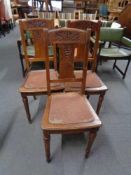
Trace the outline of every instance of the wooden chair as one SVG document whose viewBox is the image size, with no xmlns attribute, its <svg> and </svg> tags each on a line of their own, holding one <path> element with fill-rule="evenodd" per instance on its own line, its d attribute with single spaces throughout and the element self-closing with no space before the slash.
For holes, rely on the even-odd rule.
<svg viewBox="0 0 131 175">
<path fill-rule="evenodd" d="M 70 134 L 74 133 L 75 134 L 87 131 L 89 131 L 89 138 L 87 147 L 85 157 L 88 157 L 90 150 L 96 136 L 97 132 L 101 125 L 101 122 L 93 109 L 84 94 L 85 88 L 85 84 L 87 68 L 87 57 L 90 35 L 90 30 L 85 31 L 77 29 L 62 28 L 60 29 L 55 29 L 48 32 L 49 42 L 53 44 L 56 44 L 59 50 L 60 55 L 59 60 L 59 64 L 58 68 L 59 72 L 59 78 L 56 80 L 51 80 L 50 77 L 49 62 L 49 58 L 47 61 L 47 76 L 48 98 L 46 106 L 44 110 L 44 114 L 42 118 L 41 126 L 43 133 L 45 148 L 46 158 L 48 162 L 51 160 L 50 155 L 50 134 Z M 79 82 L 81 85 L 78 92 L 67 92 L 51 94 L 51 84 L 63 83 L 65 84 L 72 83 L 74 82 Z M 74 73 L 74 66 L 75 52 L 78 48 L 82 50 L 83 56 L 82 54 L 83 61 L 82 78 L 77 78 Z"/>
<path fill-rule="evenodd" d="M 97 65 L 97 54 L 99 47 L 99 38 L 101 22 L 100 21 L 96 22 L 85 20 L 78 20 L 76 21 L 69 21 L 67 22 L 67 26 L 71 28 L 76 28 L 86 30 L 87 28 L 91 28 L 92 36 L 91 35 L 90 51 L 88 60 L 92 63 L 91 70 L 88 70 L 87 73 L 86 84 L 86 88 L 85 92 L 89 99 L 90 94 L 91 95 L 99 95 L 99 97 L 97 105 L 96 113 L 99 114 L 102 103 L 103 102 L 106 91 L 108 90 L 106 86 L 100 78 L 95 72 Z M 77 53 L 77 57 L 76 62 L 81 62 L 81 53 Z M 76 73 L 79 77 L 81 75 L 81 71 L 76 71 Z"/>
<path fill-rule="evenodd" d="M 28 99 L 27 97 L 29 96 L 33 96 L 47 94 L 47 88 L 46 77 L 46 73 L 44 69 L 42 70 L 34 70 L 28 69 L 28 72 L 23 84 L 22 85 L 19 89 L 19 91 L 21 94 L 22 98 L 25 108 L 27 116 L 27 118 L 30 124 L 32 122 L 29 108 Z M 23 44 L 24 52 L 25 59 L 27 64 L 27 68 L 29 68 L 30 64 L 31 61 L 32 63 L 32 60 L 36 62 L 39 61 L 45 62 L 46 58 L 45 53 L 45 48 L 48 47 L 46 43 L 46 36 L 45 32 L 43 32 L 44 29 L 40 27 L 39 28 L 37 27 L 35 28 L 33 22 L 33 28 L 31 24 L 29 25 L 28 26 L 28 30 L 30 33 L 32 37 L 33 47 L 34 53 L 32 58 L 29 54 L 28 56 L 28 47 L 25 43 L 24 44 L 25 40 L 22 40 Z M 53 68 L 51 72 L 51 77 L 54 78 L 58 77 L 57 76 L 57 73 Z M 42 24 L 38 22 L 39 24 L 44 26 L 43 22 Z M 53 88 L 52 86 L 52 90 L 54 90 Z M 41 20 L 40 21 L 41 23 Z"/>
<path fill-rule="evenodd" d="M 36 62 L 36 61 L 34 58 L 33 60 L 34 52 L 34 48 L 31 41 L 31 36 L 29 30 L 28 32 L 28 28 L 46 28 L 50 29 L 54 28 L 54 20 L 48 19 L 41 19 L 35 18 L 37 19 L 23 19 L 19 21 L 19 25 L 20 29 L 21 39 L 17 40 L 17 44 L 19 53 L 23 76 L 25 76 L 26 73 L 29 69 L 33 62 Z M 51 48 L 49 48 L 50 59 L 54 58 L 53 57 L 53 53 Z M 28 59 L 25 59 L 25 54 L 28 54 Z M 40 62 L 41 60 L 37 60 L 38 63 L 38 61 Z"/>
</svg>

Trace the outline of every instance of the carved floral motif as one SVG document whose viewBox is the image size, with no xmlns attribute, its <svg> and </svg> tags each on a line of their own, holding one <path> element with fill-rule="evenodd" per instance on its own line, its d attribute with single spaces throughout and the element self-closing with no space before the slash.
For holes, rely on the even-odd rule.
<svg viewBox="0 0 131 175">
<path fill-rule="evenodd" d="M 58 31 L 56 34 L 56 39 L 59 41 L 63 40 L 67 40 L 70 41 L 68 40 L 74 41 L 78 41 L 79 39 L 79 34 L 77 32 L 65 31 L 67 32 L 63 31 L 58 32 L 60 31 Z"/>
</svg>

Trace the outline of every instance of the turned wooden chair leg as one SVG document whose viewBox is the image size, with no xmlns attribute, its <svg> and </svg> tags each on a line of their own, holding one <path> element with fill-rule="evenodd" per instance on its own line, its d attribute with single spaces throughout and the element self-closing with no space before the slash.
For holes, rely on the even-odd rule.
<svg viewBox="0 0 131 175">
<path fill-rule="evenodd" d="M 50 134 L 48 132 L 44 131 L 43 130 L 43 135 L 44 139 L 43 137 L 44 141 L 45 149 L 46 158 L 47 162 L 50 162 L 51 161 L 50 156 Z"/>
<path fill-rule="evenodd" d="M 29 123 L 32 123 L 30 112 L 29 107 L 28 100 L 27 96 L 22 95 L 21 94 L 24 105 L 27 117 Z"/>
<path fill-rule="evenodd" d="M 89 158 L 88 157 L 90 153 L 91 148 L 96 137 L 97 133 L 97 132 L 99 128 L 93 128 L 95 129 L 90 129 L 89 131 L 89 135 L 88 144 L 86 149 L 85 158 Z"/>
<path fill-rule="evenodd" d="M 100 94 L 99 97 L 96 111 L 96 112 L 98 116 L 102 105 L 103 99 L 104 101 L 105 92 L 104 92 Z"/>
</svg>

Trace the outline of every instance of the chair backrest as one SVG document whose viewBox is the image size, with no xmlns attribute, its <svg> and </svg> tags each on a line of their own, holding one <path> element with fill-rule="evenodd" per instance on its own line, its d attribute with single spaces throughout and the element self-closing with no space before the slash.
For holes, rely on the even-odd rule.
<svg viewBox="0 0 131 175">
<path fill-rule="evenodd" d="M 115 28 L 105 27 L 101 27 L 100 32 L 100 40 L 103 41 L 107 41 L 111 42 L 116 41 L 120 42 L 122 38 L 124 30 L 124 28 Z"/>
<path fill-rule="evenodd" d="M 50 79 L 49 66 L 49 58 L 47 61 L 47 84 L 49 95 L 50 93 L 50 84 L 53 83 L 59 83 L 59 82 L 63 83 L 80 82 L 81 84 L 81 92 L 84 93 L 86 77 L 88 54 L 88 49 L 90 37 L 90 30 L 84 31 L 85 30 L 75 29 L 66 28 L 62 28 L 60 29 L 56 29 L 48 31 L 49 43 L 57 45 L 57 49 L 59 53 L 59 56 L 57 60 L 59 64 L 58 65 L 59 79 L 57 80 L 52 80 Z M 74 68 L 75 56 L 77 53 L 78 48 L 80 50 L 81 48 L 83 55 L 82 54 L 83 62 L 83 74 L 82 78 L 76 78 L 74 72 Z"/>
<path fill-rule="evenodd" d="M 44 53 L 44 49 L 40 51 L 39 50 L 42 46 L 41 42 L 41 38 L 40 37 L 32 43 L 32 34 L 31 30 L 34 29 L 50 29 L 54 28 L 54 20 L 44 19 L 40 19 L 36 18 L 38 19 L 24 19 L 19 21 L 20 31 L 21 35 L 22 45 L 23 50 L 26 63 L 26 67 L 29 71 L 30 63 L 34 62 L 43 61 L 43 56 L 41 61 L 41 55 L 42 57 Z M 31 49 L 31 53 L 32 55 L 29 54 L 29 49 Z M 29 40 L 30 42 L 27 41 Z"/>
<path fill-rule="evenodd" d="M 91 36 L 92 34 L 91 41 L 92 39 L 94 43 L 92 48 L 92 45 L 89 46 L 91 46 L 90 49 L 92 50 L 90 50 L 92 54 L 91 54 L 92 56 L 91 61 L 93 60 L 92 70 L 94 71 L 96 70 L 97 58 L 97 53 L 99 46 L 99 38 L 100 32 L 101 22 L 99 21 L 82 20 L 81 20 L 78 20 L 74 21 L 67 21 L 67 27 L 80 29 L 85 30 L 87 30 L 89 27 L 91 30 Z M 79 52 L 78 55 L 79 59 L 81 57 Z"/>
</svg>

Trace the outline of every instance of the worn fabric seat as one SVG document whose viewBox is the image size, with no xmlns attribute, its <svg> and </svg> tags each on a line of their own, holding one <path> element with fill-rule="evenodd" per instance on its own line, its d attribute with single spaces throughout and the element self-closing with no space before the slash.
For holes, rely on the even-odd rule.
<svg viewBox="0 0 131 175">
<path fill-rule="evenodd" d="M 30 71 L 27 76 L 23 84 L 19 89 L 19 90 L 21 93 L 23 92 L 27 93 L 36 91 L 35 92 L 47 93 L 47 84 L 46 71 L 44 70 L 38 70 L 36 71 Z M 58 78 L 58 74 L 57 71 L 53 70 L 51 70 L 51 79 L 56 79 Z M 53 86 L 52 84 L 52 91 L 54 86 L 55 90 L 56 89 L 58 85 L 59 88 L 59 84 L 54 84 Z"/>
<path fill-rule="evenodd" d="M 93 89 L 97 88 L 101 88 L 104 84 L 95 72 L 91 73 L 93 72 L 89 70 L 88 69 L 86 77 L 85 92 L 85 94 L 87 90 L 90 89 L 95 88 Z M 75 83 L 70 84 L 72 83 L 67 83 L 66 86 L 66 90 L 67 88 L 69 89 L 70 87 L 70 91 L 72 89 L 76 90 L 74 89 L 78 90 L 76 89 L 80 88 L 80 83 L 75 82 Z M 74 72 L 76 77 L 79 78 L 83 77 L 82 76 L 82 72 L 83 71 L 79 70 Z"/>
<path fill-rule="evenodd" d="M 89 103 L 87 102 L 86 97 L 81 95 L 82 94 L 74 93 L 63 93 L 59 94 L 56 94 L 51 96 L 52 100 L 51 98 L 50 110 L 49 117 L 49 122 L 53 124 L 53 123 L 58 124 L 66 124 L 81 123 L 90 122 L 94 120 L 94 116 L 92 113 L 91 107 Z M 73 109 L 74 105 L 76 107 Z M 64 109 L 63 107 L 64 105 Z M 69 104 L 71 105 L 68 105 Z"/>
<path fill-rule="evenodd" d="M 46 131 L 50 133 L 54 132 L 55 133 L 63 132 L 68 133 L 68 132 L 72 133 L 76 132 L 77 133 L 78 131 L 81 132 L 89 130 L 92 128 L 94 128 L 94 129 L 99 127 L 103 124 L 102 123 L 96 114 L 94 110 L 90 104 L 86 97 L 78 93 L 71 92 L 69 93 L 54 94 L 50 96 L 49 97 L 47 101 L 44 113 L 44 116 L 42 117 L 41 126 L 42 130 Z M 47 159 L 48 161 L 48 156 Z"/>
<path fill-rule="evenodd" d="M 85 88 L 99 88 L 104 84 L 96 73 L 89 70 L 88 69 L 86 79 L 86 83 Z M 77 77 L 81 77 L 82 75 L 82 71 L 78 70 L 80 71 L 75 71 L 76 78 Z"/>
<path fill-rule="evenodd" d="M 114 58 L 125 59 L 124 57 L 129 57 L 130 54 L 131 56 L 131 50 L 123 49 L 125 48 L 120 48 L 113 46 L 109 48 L 104 48 L 102 49 L 100 55 L 101 53 L 101 56 L 105 57 L 109 57 L 110 55 L 110 58 Z"/>
</svg>

